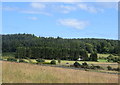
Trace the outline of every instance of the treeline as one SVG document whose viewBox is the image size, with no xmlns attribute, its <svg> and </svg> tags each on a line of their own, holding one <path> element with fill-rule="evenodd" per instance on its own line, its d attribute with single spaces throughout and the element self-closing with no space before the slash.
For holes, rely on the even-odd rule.
<svg viewBox="0 0 120 85">
<path fill-rule="evenodd" d="M 62 48 L 58 48 L 52 47 L 54 48 L 48 47 L 18 47 L 16 53 L 16 58 L 20 58 L 23 59 L 21 58 L 25 59 L 23 58 L 37 59 L 37 58 L 42 59 L 54 59 L 69 60 L 77 60 L 78 58 L 82 58 L 81 59 L 86 61 L 89 60 L 88 56 L 88 52 L 84 50 L 69 49 Z"/>
<path fill-rule="evenodd" d="M 55 38 L 51 37 L 38 37 L 32 34 L 8 34 L 6 35 L 2 35 L 2 52 L 16 52 L 16 57 L 21 57 L 38 58 L 55 59 L 59 58 L 60 59 L 67 59 L 74 60 L 80 57 L 84 60 L 89 60 L 88 55 L 88 53 L 90 53 L 94 55 L 97 55 L 92 53 L 107 53 L 115 55 L 118 55 L 119 53 L 119 51 L 118 40 L 99 39 L 93 39 L 95 38 L 88 39 L 90 38 L 80 39 L 66 39 L 59 37 Z"/>
</svg>

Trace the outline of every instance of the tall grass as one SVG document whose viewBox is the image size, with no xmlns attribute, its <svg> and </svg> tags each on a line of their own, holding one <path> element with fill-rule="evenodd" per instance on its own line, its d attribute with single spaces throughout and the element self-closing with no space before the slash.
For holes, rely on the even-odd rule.
<svg viewBox="0 0 120 85">
<path fill-rule="evenodd" d="M 3 70 L 2 68 L 3 74 L 3 83 L 117 83 L 118 81 L 118 77 L 117 75 L 109 74 L 100 73 L 94 72 L 85 71 L 70 69 L 54 67 L 47 66 L 43 66 L 31 64 L 23 63 L 19 63 L 3 61 Z"/>
</svg>

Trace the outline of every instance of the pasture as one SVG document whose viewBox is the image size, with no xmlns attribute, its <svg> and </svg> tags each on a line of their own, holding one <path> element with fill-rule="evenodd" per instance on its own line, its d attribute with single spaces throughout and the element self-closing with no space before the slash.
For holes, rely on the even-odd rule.
<svg viewBox="0 0 120 85">
<path fill-rule="evenodd" d="M 44 66 L 38 65 L 25 63 L 21 63 L 11 62 L 3 61 L 3 67 L 2 71 L 3 77 L 2 75 L 3 79 L 3 83 L 118 83 L 118 75 L 112 74 L 100 73 L 96 72 L 92 72 L 80 70 L 70 69 L 56 67 Z"/>
</svg>

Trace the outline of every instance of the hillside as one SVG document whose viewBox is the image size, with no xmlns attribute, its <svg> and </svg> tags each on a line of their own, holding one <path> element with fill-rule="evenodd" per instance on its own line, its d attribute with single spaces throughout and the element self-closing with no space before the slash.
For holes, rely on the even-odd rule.
<svg viewBox="0 0 120 85">
<path fill-rule="evenodd" d="M 36 65 L 31 64 L 19 63 L 3 61 L 3 70 L 2 68 L 3 76 L 3 83 L 14 83 L 12 82 L 17 83 L 118 83 L 118 75 L 111 74 L 107 74 L 103 73 L 93 72 L 78 70 L 70 69 L 55 67 L 46 66 Z"/>
<path fill-rule="evenodd" d="M 32 46 L 36 47 L 34 46 L 39 47 L 45 47 L 43 46 L 50 47 L 66 48 L 79 49 L 84 49 L 89 52 L 96 51 L 98 53 L 117 53 L 117 51 L 118 41 L 116 40 L 100 39 L 89 38 L 81 39 L 75 38 L 71 39 L 67 39 L 59 37 L 55 38 L 51 37 L 38 37 L 32 34 L 10 34 L 6 35 L 2 35 L 3 52 L 15 52 L 17 47 L 25 46 L 26 47 L 34 47 Z"/>
</svg>

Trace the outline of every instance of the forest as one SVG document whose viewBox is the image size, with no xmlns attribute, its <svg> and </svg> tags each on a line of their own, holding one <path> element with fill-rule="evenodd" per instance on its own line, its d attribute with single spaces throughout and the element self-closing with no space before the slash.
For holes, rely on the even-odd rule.
<svg viewBox="0 0 120 85">
<path fill-rule="evenodd" d="M 87 60 L 96 61 L 95 56 L 94 58 L 90 57 L 89 59 L 88 54 L 89 53 L 94 56 L 98 53 L 103 54 L 108 54 L 119 55 L 119 51 L 118 44 L 119 46 L 118 40 L 103 39 L 89 38 L 63 38 L 59 37 L 59 36 L 55 38 L 56 37 L 44 37 L 38 36 L 40 37 L 33 35 L 35 34 L 27 34 L 23 33 L 25 34 L 10 34 L 2 35 L 2 51 L 3 53 L 10 52 L 15 52 L 15 57 L 18 58 L 28 58 L 35 59 L 40 58 L 49 59 L 53 59 L 70 60 L 75 60 L 79 58 L 79 57 L 83 60 Z"/>
</svg>

